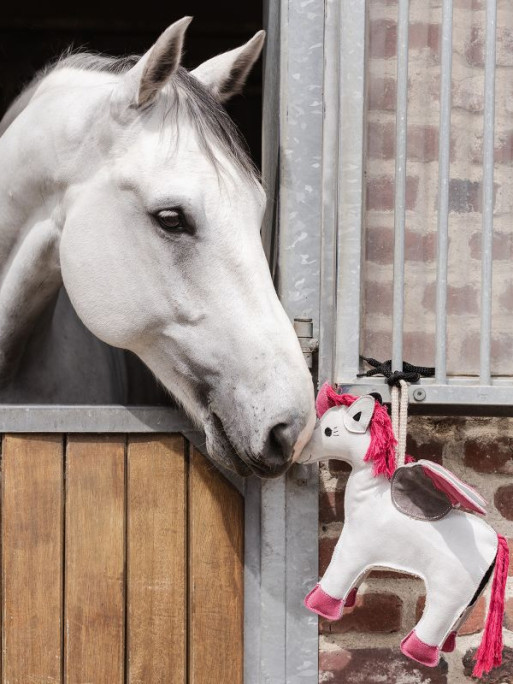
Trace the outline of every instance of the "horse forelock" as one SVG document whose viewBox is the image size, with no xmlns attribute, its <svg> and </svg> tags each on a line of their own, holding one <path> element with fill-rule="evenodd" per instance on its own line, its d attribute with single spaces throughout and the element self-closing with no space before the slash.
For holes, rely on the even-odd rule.
<svg viewBox="0 0 513 684">
<path fill-rule="evenodd" d="M 139 116 L 143 118 L 159 109 L 161 117 L 161 125 L 163 130 L 173 125 L 178 136 L 180 122 L 187 122 L 195 131 L 201 150 L 217 168 L 220 164 L 219 151 L 249 180 L 259 182 L 259 174 L 249 155 L 246 141 L 222 105 L 199 80 L 182 67 L 178 67 L 170 80 L 154 103 L 137 111 Z M 132 68 L 140 58 L 139 56 L 113 57 L 86 52 L 68 50 L 55 61 L 39 72 L 25 90 L 33 87 L 56 70 L 65 69 L 73 69 L 122 75 Z"/>
<path fill-rule="evenodd" d="M 396 468 L 395 448 L 397 442 L 394 435 L 390 417 L 385 406 L 376 401 L 370 425 L 371 442 L 363 460 L 373 462 L 373 476 L 383 475 L 390 480 Z M 348 394 L 339 394 L 327 383 L 321 388 L 316 402 L 317 414 L 320 419 L 327 410 L 336 406 L 351 406 L 359 397 Z"/>
</svg>

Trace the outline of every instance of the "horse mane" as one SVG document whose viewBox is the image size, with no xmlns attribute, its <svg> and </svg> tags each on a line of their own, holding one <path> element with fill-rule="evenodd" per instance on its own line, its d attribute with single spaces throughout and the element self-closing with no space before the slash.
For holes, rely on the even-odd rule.
<svg viewBox="0 0 513 684">
<path fill-rule="evenodd" d="M 215 146 L 221 149 L 247 179 L 259 182 L 259 174 L 249 154 L 247 143 L 223 106 L 198 79 L 184 68 L 179 65 L 166 87 L 166 94 L 154 103 L 140 112 L 143 117 L 159 106 L 162 112 L 162 127 L 174 113 L 174 123 L 178 126 L 179 114 L 186 116 L 196 133 L 202 149 L 216 168 L 220 163 L 215 153 Z M 73 69 L 122 75 L 130 69 L 139 61 L 140 57 L 135 55 L 116 57 L 78 50 L 68 49 L 62 55 L 39 71 L 14 101 L 4 117 L 9 124 L 24 107 L 40 82 L 55 71 L 63 69 Z"/>
<path fill-rule="evenodd" d="M 396 468 L 395 448 L 397 443 L 386 407 L 376 401 L 370 425 L 371 441 L 363 461 L 373 461 L 373 476 L 383 475 L 390 480 Z M 319 418 L 330 408 L 341 405 L 349 406 L 360 397 L 347 394 L 339 394 L 326 382 L 320 389 L 316 403 L 317 414 Z"/>
</svg>

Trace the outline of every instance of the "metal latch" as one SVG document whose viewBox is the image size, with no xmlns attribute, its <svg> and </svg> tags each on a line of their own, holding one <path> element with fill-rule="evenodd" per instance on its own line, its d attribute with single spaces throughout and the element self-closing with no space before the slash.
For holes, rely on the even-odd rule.
<svg viewBox="0 0 513 684">
<path fill-rule="evenodd" d="M 319 344 L 318 340 L 313 337 L 313 320 L 310 318 L 294 318 L 294 328 L 300 343 L 301 348 L 305 358 L 308 367 L 311 371 L 313 367 L 313 354 L 318 350 Z"/>
</svg>

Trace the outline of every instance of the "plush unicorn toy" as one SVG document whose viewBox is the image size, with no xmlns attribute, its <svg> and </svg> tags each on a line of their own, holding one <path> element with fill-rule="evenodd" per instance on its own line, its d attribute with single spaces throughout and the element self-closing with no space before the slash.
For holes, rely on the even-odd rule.
<svg viewBox="0 0 513 684">
<path fill-rule="evenodd" d="M 457 630 L 464 621 L 493 573 L 492 595 L 482 642 L 476 654 L 473 676 L 479 676 L 501 663 L 504 598 L 509 556 L 506 541 L 476 514 L 484 514 L 484 501 L 478 493 L 444 468 L 429 461 L 421 460 L 395 468 L 395 440 L 390 419 L 384 406 L 372 396 L 356 397 L 338 394 L 328 385 L 324 385 L 317 399 L 318 423 L 300 458 L 301 463 L 313 463 L 329 459 L 341 459 L 353 466 L 345 491 L 345 523 L 330 564 L 323 578 L 305 598 L 306 607 L 327 619 L 336 620 L 342 617 L 343 609 L 354 605 L 358 586 L 374 566 L 385 567 L 413 574 L 424 580 L 427 594 L 425 611 L 417 625 L 401 642 L 401 650 L 407 656 L 427 666 L 437 666 L 441 651 L 454 651 Z"/>
</svg>

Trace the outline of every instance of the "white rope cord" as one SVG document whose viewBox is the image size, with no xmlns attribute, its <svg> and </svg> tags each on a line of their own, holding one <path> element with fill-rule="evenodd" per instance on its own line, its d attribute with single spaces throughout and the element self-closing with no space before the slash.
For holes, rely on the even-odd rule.
<svg viewBox="0 0 513 684">
<path fill-rule="evenodd" d="M 392 425 L 395 436 L 397 440 L 396 453 L 396 465 L 399 467 L 405 464 L 406 450 L 407 421 L 408 419 L 408 385 L 406 381 L 401 379 L 399 382 L 400 387 L 392 386 L 391 391 L 391 401 Z"/>
</svg>

